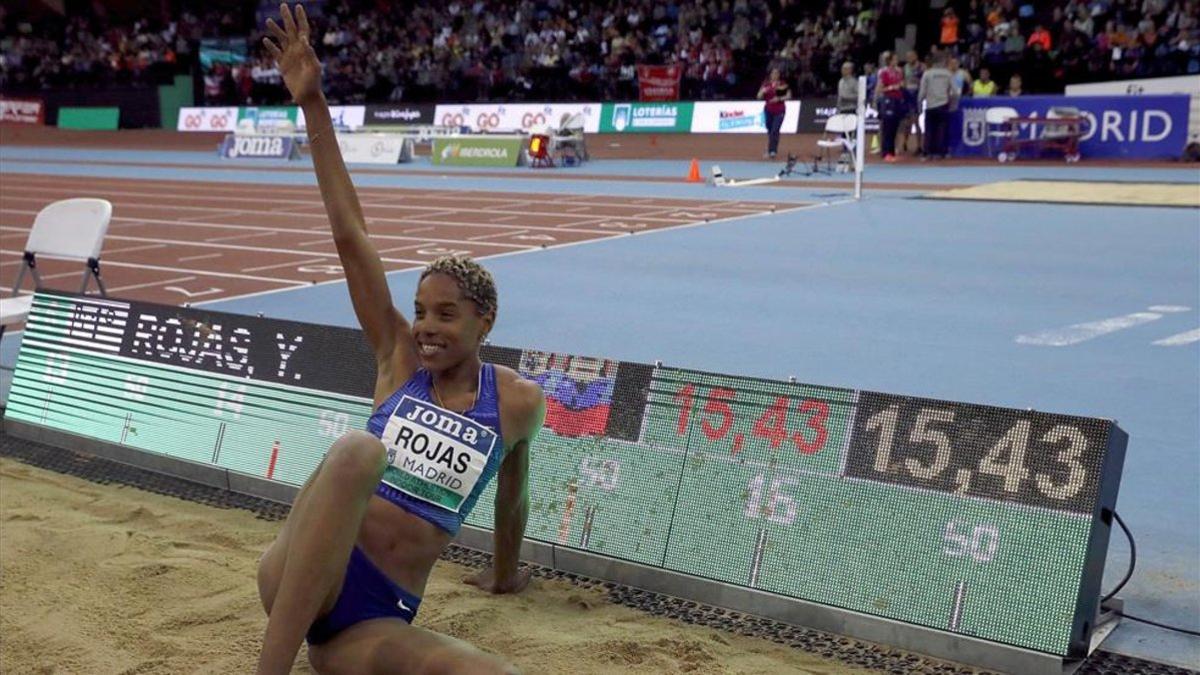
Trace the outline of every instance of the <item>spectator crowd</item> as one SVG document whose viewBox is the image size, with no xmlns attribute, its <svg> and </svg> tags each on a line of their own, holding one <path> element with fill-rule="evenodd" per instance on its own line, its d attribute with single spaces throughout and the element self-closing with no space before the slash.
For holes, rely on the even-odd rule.
<svg viewBox="0 0 1200 675">
<path fill-rule="evenodd" d="M 797 97 L 836 94 L 848 63 L 853 73 L 866 72 L 874 89 L 886 54 L 904 46 L 902 89 L 912 90 L 935 59 L 945 60 L 962 95 L 1059 91 L 1068 82 L 1200 73 L 1200 1 L 1184 0 L 836 0 L 824 4 L 792 0 L 433 0 L 415 4 L 365 0 L 327 0 L 313 4 L 315 47 L 326 65 L 325 85 L 330 101 L 627 100 L 637 98 L 636 65 L 674 63 L 683 65 L 681 99 L 752 98 L 769 69 L 779 68 Z M 171 22 L 142 17 L 130 24 L 80 16 L 29 21 L 0 11 L 0 87 L 4 90 L 157 82 L 164 73 L 196 72 L 204 77 L 207 103 L 279 103 L 286 97 L 278 73 L 258 46 L 262 28 L 250 12 L 173 11 Z M 200 40 L 215 37 L 240 39 L 244 55 L 227 61 L 199 59 Z"/>
</svg>

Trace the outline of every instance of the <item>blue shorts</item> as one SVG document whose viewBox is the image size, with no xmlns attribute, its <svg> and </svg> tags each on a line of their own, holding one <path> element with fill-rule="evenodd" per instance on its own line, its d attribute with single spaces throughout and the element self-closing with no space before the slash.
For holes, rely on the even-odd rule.
<svg viewBox="0 0 1200 675">
<path fill-rule="evenodd" d="M 307 633 L 308 644 L 317 645 L 329 641 L 339 633 L 357 623 L 371 619 L 393 617 L 411 623 L 415 616 L 421 600 L 393 582 L 369 561 L 359 548 L 354 546 L 349 560 L 342 587 L 333 609 L 313 622 Z"/>
</svg>

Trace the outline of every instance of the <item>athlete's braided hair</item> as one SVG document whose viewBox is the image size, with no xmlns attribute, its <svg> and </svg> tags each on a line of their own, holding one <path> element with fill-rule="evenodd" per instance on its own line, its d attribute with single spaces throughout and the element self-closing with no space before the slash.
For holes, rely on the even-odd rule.
<svg viewBox="0 0 1200 675">
<path fill-rule="evenodd" d="M 498 298 L 494 279 L 490 273 L 469 256 L 451 255 L 437 258 L 426 267 L 421 274 L 420 282 L 433 273 L 447 274 L 455 280 L 464 296 L 475 303 L 480 315 L 497 310 Z"/>
</svg>

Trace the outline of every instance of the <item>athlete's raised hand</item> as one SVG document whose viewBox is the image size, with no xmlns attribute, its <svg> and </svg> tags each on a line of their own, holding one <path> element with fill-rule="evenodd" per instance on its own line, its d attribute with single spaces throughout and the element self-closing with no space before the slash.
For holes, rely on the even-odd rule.
<svg viewBox="0 0 1200 675">
<path fill-rule="evenodd" d="M 286 86 L 296 103 L 301 104 L 321 96 L 321 65 L 310 43 L 310 27 L 303 5 L 296 3 L 294 13 L 285 2 L 279 6 L 284 28 L 280 27 L 273 19 L 267 18 L 266 28 L 275 39 L 264 37 L 263 44 L 276 61 Z"/>
</svg>

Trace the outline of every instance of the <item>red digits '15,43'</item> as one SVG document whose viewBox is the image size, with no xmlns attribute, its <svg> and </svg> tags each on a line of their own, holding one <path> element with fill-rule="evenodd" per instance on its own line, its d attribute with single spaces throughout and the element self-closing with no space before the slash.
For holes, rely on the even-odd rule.
<svg viewBox="0 0 1200 675">
<path fill-rule="evenodd" d="M 795 408 L 804 419 L 804 428 L 808 430 L 807 435 L 802 428 L 794 431 L 788 429 L 788 412 L 792 403 L 787 397 L 779 396 L 753 423 L 751 435 L 768 440 L 771 448 L 778 448 L 785 440 L 790 439 L 801 454 L 814 454 L 823 448 L 828 438 L 828 432 L 825 424 L 829 414 L 829 405 L 823 400 L 805 399 Z M 731 405 L 737 393 L 727 388 L 712 388 L 701 412 L 700 430 L 711 442 L 726 438 L 734 425 L 735 417 Z M 687 433 L 695 401 L 696 387 L 690 383 L 683 386 L 673 398 L 681 406 L 677 424 L 677 434 L 682 435 Z M 739 432 L 734 437 L 731 451 L 734 456 L 740 452 L 745 439 L 743 434 Z"/>
</svg>

